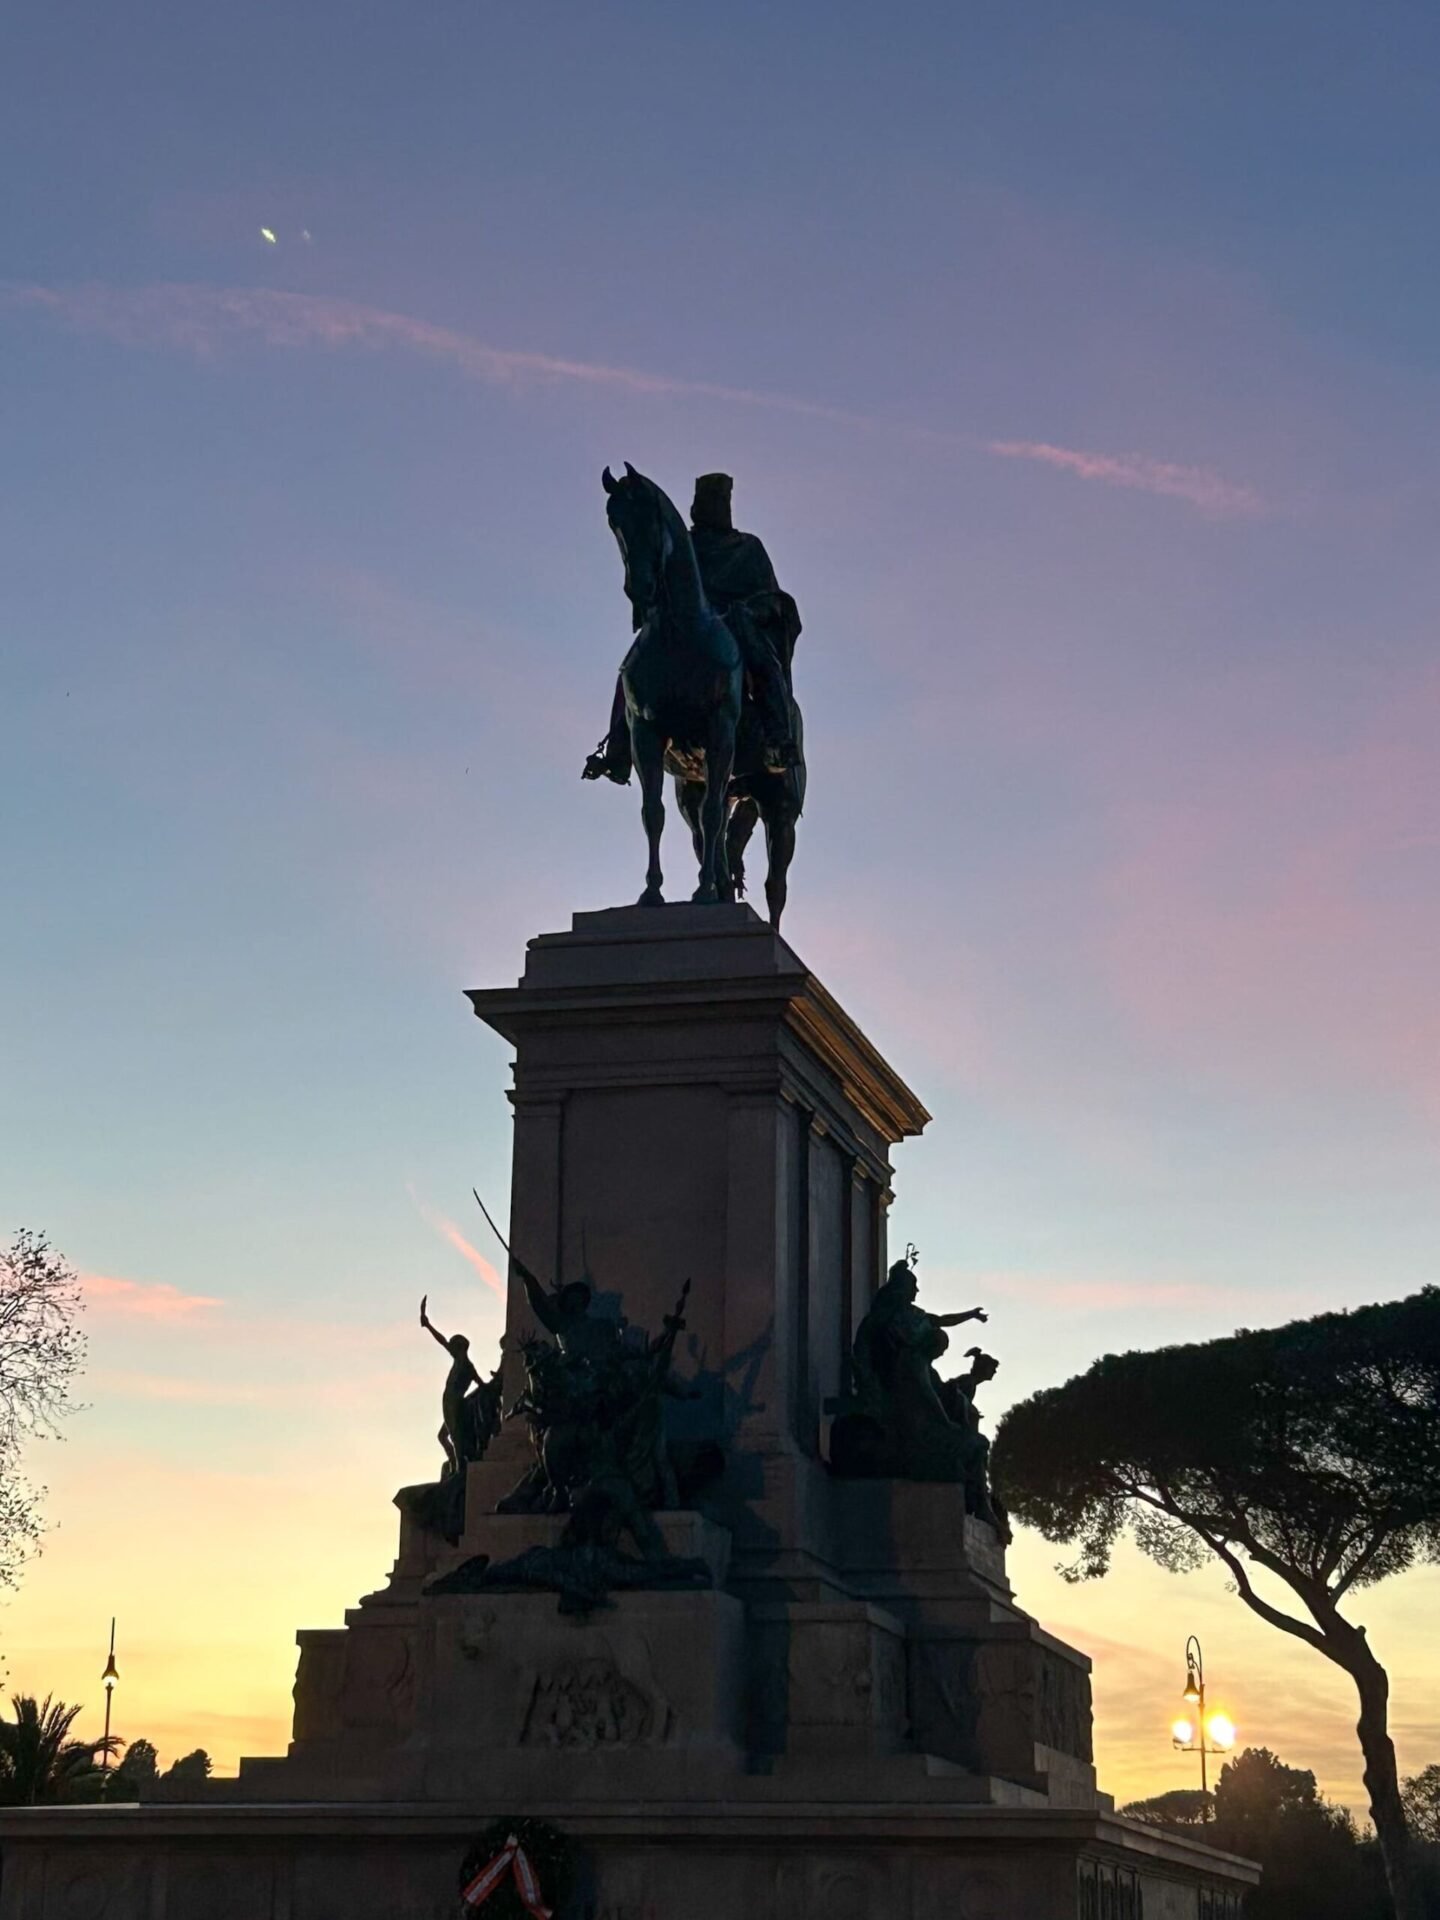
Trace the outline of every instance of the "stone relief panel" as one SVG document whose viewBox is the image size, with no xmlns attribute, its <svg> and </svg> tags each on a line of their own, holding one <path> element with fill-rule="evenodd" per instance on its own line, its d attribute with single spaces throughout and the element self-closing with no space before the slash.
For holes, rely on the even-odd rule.
<svg viewBox="0 0 1440 1920">
<path fill-rule="evenodd" d="M 461 1725 L 470 1743 L 486 1747 L 542 1747 L 576 1751 L 660 1746 L 706 1734 L 710 1722 L 704 1690 L 711 1667 L 697 1652 L 693 1616 L 685 1609 L 672 1609 L 664 1620 L 639 1621 L 613 1612 L 583 1620 L 558 1616 L 552 1596 L 535 1594 L 509 1606 L 502 1626 L 494 1609 L 457 1608 L 436 1638 L 436 1671 L 425 1696 L 448 1745 Z"/>
<path fill-rule="evenodd" d="M 982 1870 L 964 1873 L 956 1887 L 955 1906 L 957 1920 L 1012 1920 L 1017 1911 L 1011 1890 L 1000 1876 L 993 1872 Z"/>
<path fill-rule="evenodd" d="M 1077 1863 L 1077 1920 L 1144 1920 L 1144 1899 L 1138 1872 L 1132 1868 L 1082 1858 Z"/>
<path fill-rule="evenodd" d="M 979 1692 L 975 1681 L 976 1643 L 948 1638 L 913 1635 L 908 1640 L 908 1712 L 915 1743 L 920 1749 L 980 1769 L 983 1765 L 979 1742 Z"/>
<path fill-rule="evenodd" d="M 832 1621 L 796 1620 L 790 1627 L 786 1674 L 790 1722 L 799 1725 L 867 1726 L 877 1724 L 900 1726 L 903 1719 L 904 1645 L 898 1635 L 877 1630 L 862 1617 L 842 1618 Z"/>
<path fill-rule="evenodd" d="M 357 1914 L 383 1914 L 386 1920 L 453 1920 L 459 1908 L 456 1892 L 458 1868 L 466 1846 L 463 1841 L 450 1840 L 421 1846 L 388 1842 L 374 1846 L 302 1847 L 295 1853 L 289 1908 L 279 1907 L 274 1920 L 353 1920 Z"/>
<path fill-rule="evenodd" d="M 536 1676 L 520 1735 L 520 1744 L 574 1750 L 658 1745 L 664 1742 L 670 1729 L 671 1713 L 656 1690 L 645 1690 L 610 1661 L 600 1658 L 563 1663 Z"/>
<path fill-rule="evenodd" d="M 1034 1769 L 1036 1745 L 1045 1745 L 1088 1765 L 1093 1758 L 1089 1675 L 1047 1647 L 1029 1639 L 993 1638 L 972 1640 L 921 1634 L 912 1636 L 909 1651 L 909 1698 L 917 1745 L 982 1770 L 1024 1775 Z"/>
<path fill-rule="evenodd" d="M 1047 1648 L 1041 1648 L 1040 1685 L 1038 1708 L 1038 1739 L 1044 1744 L 1088 1763 L 1093 1761 L 1091 1684 L 1088 1672 Z"/>
<path fill-rule="evenodd" d="M 905 1885 L 905 1870 L 897 1859 L 847 1857 L 842 1853 L 825 1856 L 810 1855 L 780 1862 L 774 1870 L 772 1911 L 777 1920 L 883 1920 L 908 1911 L 908 1889 Z"/>
<path fill-rule="evenodd" d="M 44 1880 L 44 1913 L 56 1920 L 145 1920 L 149 1910 L 149 1877 L 137 1859 L 107 1852 L 102 1861 L 95 1850 L 59 1851 L 48 1858 Z"/>
<path fill-rule="evenodd" d="M 189 1916 L 204 1914 L 207 1920 L 271 1920 L 276 1911 L 275 1883 L 280 1860 L 261 1845 L 243 1852 L 202 1849 L 176 1848 L 166 1855 L 166 1894 L 162 1911 L 176 1920 L 189 1920 Z"/>
<path fill-rule="evenodd" d="M 877 1727 L 894 1729 L 902 1737 L 908 1726 L 906 1707 L 906 1659 L 904 1639 L 885 1635 L 877 1646 L 874 1676 L 874 1720 Z"/>
<path fill-rule="evenodd" d="M 1064 1893 L 1057 1894 L 1051 1863 L 1033 1848 L 1022 1856 L 1004 1855 L 981 1864 L 943 1849 L 916 1851 L 913 1876 L 911 1920 L 1034 1920 L 1034 1916 L 1064 1913 Z M 1061 1883 L 1068 1893 L 1068 1880 Z"/>
<path fill-rule="evenodd" d="M 1244 1908 L 1244 1895 L 1228 1889 L 1212 1887 L 1201 1887 L 1198 1898 L 1197 1920 L 1242 1920 Z"/>
<path fill-rule="evenodd" d="M 341 1734 L 340 1700 L 345 1658 L 345 1630 L 308 1634 L 302 1638 L 293 1692 L 294 1706 L 294 1740 L 299 1741 L 334 1739 Z"/>
<path fill-rule="evenodd" d="M 346 1730 L 365 1730 L 394 1735 L 408 1731 L 414 1713 L 415 1675 L 410 1633 L 394 1629 L 351 1629 L 347 1633 L 342 1690 L 343 1721 Z"/>
</svg>

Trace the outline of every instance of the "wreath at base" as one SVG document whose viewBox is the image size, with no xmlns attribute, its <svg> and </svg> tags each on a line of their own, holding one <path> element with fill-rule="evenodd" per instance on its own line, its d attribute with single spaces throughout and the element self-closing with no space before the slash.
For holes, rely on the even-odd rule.
<svg viewBox="0 0 1440 1920">
<path fill-rule="evenodd" d="M 577 1860 L 576 1847 L 570 1838 L 549 1823 L 525 1817 L 499 1819 L 482 1832 L 466 1855 L 459 1873 L 460 1914 L 466 1919 L 478 1913 L 486 1920 L 549 1920 L 566 1898 L 574 1882 Z"/>
</svg>

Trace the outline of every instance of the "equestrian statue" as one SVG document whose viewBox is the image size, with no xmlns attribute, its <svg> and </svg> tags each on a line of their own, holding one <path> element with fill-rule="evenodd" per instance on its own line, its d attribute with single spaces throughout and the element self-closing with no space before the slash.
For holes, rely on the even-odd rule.
<svg viewBox="0 0 1440 1920">
<path fill-rule="evenodd" d="M 757 536 L 735 530 L 731 517 L 732 479 L 721 473 L 702 475 L 696 483 L 689 530 L 666 493 L 627 463 L 623 480 L 603 471 L 608 522 L 621 550 L 635 639 L 620 669 L 608 733 L 585 763 L 584 777 L 628 784 L 632 766 L 639 775 L 650 862 L 640 905 L 663 905 L 660 841 L 664 823 L 663 776 L 671 773 L 678 805 L 691 830 L 700 870 L 695 902 L 734 901 L 745 892 L 744 852 L 757 823 L 765 826 L 768 857 L 766 895 L 771 923 L 778 927 L 787 897 L 787 877 L 805 793 L 802 720 L 792 689 L 792 658 L 801 623 L 794 600 L 780 588 L 767 552 Z"/>
</svg>

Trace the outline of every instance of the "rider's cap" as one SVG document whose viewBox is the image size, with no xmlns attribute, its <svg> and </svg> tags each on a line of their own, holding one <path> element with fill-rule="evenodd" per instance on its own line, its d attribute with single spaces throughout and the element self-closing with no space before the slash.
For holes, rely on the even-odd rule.
<svg viewBox="0 0 1440 1920">
<path fill-rule="evenodd" d="M 692 524 L 728 531 L 731 527 L 731 497 L 733 489 L 733 478 L 727 474 L 716 472 L 697 477 L 691 513 Z"/>
</svg>

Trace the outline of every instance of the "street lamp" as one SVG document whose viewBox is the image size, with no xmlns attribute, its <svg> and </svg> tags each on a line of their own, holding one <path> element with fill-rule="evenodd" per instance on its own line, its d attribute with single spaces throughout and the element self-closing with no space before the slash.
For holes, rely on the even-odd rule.
<svg viewBox="0 0 1440 1920">
<path fill-rule="evenodd" d="M 1203 1655 L 1198 1638 L 1192 1634 L 1187 1641 L 1185 1652 L 1187 1673 L 1182 1698 L 1193 1711 L 1193 1717 L 1179 1717 L 1172 1724 L 1172 1742 L 1177 1751 L 1198 1752 L 1200 1759 L 1202 1795 L 1202 1817 L 1207 1823 L 1210 1818 L 1207 1760 L 1209 1755 L 1227 1753 L 1234 1745 L 1237 1730 L 1229 1718 L 1219 1712 L 1207 1718 Z"/>
<path fill-rule="evenodd" d="M 111 1713 L 113 1693 L 119 1677 L 115 1659 L 115 1619 L 112 1617 L 108 1660 L 101 1677 L 105 1692 L 105 1717 L 104 1732 L 105 1742 L 102 1754 L 102 1771 L 109 1771 Z"/>
</svg>

